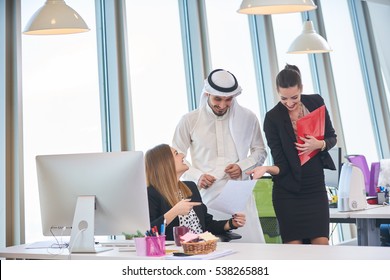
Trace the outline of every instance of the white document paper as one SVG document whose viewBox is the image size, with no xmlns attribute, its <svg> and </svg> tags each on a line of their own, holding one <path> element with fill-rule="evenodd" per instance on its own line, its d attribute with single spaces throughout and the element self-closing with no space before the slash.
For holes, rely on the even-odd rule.
<svg viewBox="0 0 390 280">
<path fill-rule="evenodd" d="M 246 209 L 246 205 L 253 192 L 253 189 L 257 181 L 258 180 L 242 180 L 244 181 L 229 180 L 224 187 L 222 191 L 218 197 L 206 205 L 210 208 L 229 214 L 233 214 L 244 211 Z"/>
</svg>

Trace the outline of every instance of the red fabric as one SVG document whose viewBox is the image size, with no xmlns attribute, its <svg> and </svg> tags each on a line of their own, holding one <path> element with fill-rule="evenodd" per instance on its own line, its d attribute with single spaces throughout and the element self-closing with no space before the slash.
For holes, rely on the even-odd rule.
<svg viewBox="0 0 390 280">
<path fill-rule="evenodd" d="M 305 143 L 298 137 L 304 137 L 307 135 L 315 136 L 314 137 L 319 140 L 324 140 L 325 120 L 325 105 L 322 106 L 311 112 L 305 116 L 299 119 L 296 124 L 297 127 L 298 143 Z M 321 150 L 315 150 L 308 154 L 306 153 L 300 156 L 301 167 L 303 165 L 318 153 Z"/>
</svg>

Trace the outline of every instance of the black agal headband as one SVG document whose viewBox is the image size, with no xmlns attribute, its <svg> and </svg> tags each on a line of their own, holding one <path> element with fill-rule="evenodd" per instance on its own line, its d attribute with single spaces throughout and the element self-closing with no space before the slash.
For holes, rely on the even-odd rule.
<svg viewBox="0 0 390 280">
<path fill-rule="evenodd" d="M 227 93 L 230 92 L 235 91 L 238 87 L 238 83 L 236 77 L 231 73 L 227 71 L 230 75 L 231 74 L 234 79 L 234 85 L 231 87 L 227 88 L 221 87 L 215 84 L 212 80 L 212 78 L 211 78 L 214 73 L 220 71 L 226 71 L 222 69 L 216 69 L 209 74 L 208 78 L 208 82 L 211 87 L 218 91 Z"/>
</svg>

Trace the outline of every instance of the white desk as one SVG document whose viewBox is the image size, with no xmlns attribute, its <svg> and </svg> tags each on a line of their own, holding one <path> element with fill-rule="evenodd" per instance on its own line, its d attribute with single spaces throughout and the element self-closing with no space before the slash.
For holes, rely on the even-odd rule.
<svg viewBox="0 0 390 280">
<path fill-rule="evenodd" d="M 236 253 L 219 258 L 222 260 L 360 260 L 390 260 L 390 249 L 385 247 L 341 246 L 301 245 L 271 244 L 235 243 L 234 242 L 224 243 L 218 242 L 217 251 L 231 249 Z M 85 254 L 81 253 L 69 255 L 67 250 L 64 250 L 62 254 L 55 255 L 51 254 L 45 249 L 26 249 L 26 245 L 20 245 L 0 249 L 0 257 L 11 259 L 48 259 L 65 260 L 69 259 L 76 260 L 120 260 L 143 259 L 164 259 L 164 257 L 138 257 L 135 252 L 119 252 L 117 247 L 112 250 L 95 254 Z M 170 246 L 166 249 L 181 249 L 180 247 Z"/>
<path fill-rule="evenodd" d="M 357 224 L 358 244 L 360 246 L 380 246 L 380 239 L 379 225 L 384 223 L 385 224 L 390 223 L 390 206 L 376 205 L 369 205 L 366 209 L 362 210 L 345 212 L 339 212 L 337 208 L 330 208 L 330 218 L 332 222 L 350 223 L 352 222 Z"/>
</svg>

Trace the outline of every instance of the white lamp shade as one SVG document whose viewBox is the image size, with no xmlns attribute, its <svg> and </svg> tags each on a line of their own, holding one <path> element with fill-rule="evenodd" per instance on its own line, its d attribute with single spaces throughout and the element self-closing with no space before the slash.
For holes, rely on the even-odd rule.
<svg viewBox="0 0 390 280">
<path fill-rule="evenodd" d="M 44 6 L 37 10 L 28 23 L 25 29 L 24 34 L 33 35 L 45 35 L 64 34 L 79 33 L 89 31 L 89 29 L 87 25 L 80 15 L 74 10 L 70 7 L 62 0 L 47 0 Z"/>
<path fill-rule="evenodd" d="M 243 0 L 241 4 L 240 9 L 236 12 L 244 14 L 260 14 L 264 15 L 271 14 L 279 14 L 286 13 L 301 12 L 313 10 L 318 7 L 310 0 Z"/>
<path fill-rule="evenodd" d="M 313 22 L 311 21 L 306 21 L 303 26 L 303 30 L 301 34 L 293 41 L 287 53 L 292 54 L 320 53 L 331 52 L 332 50 L 327 42 L 323 37 L 316 33 L 314 29 Z"/>
</svg>

